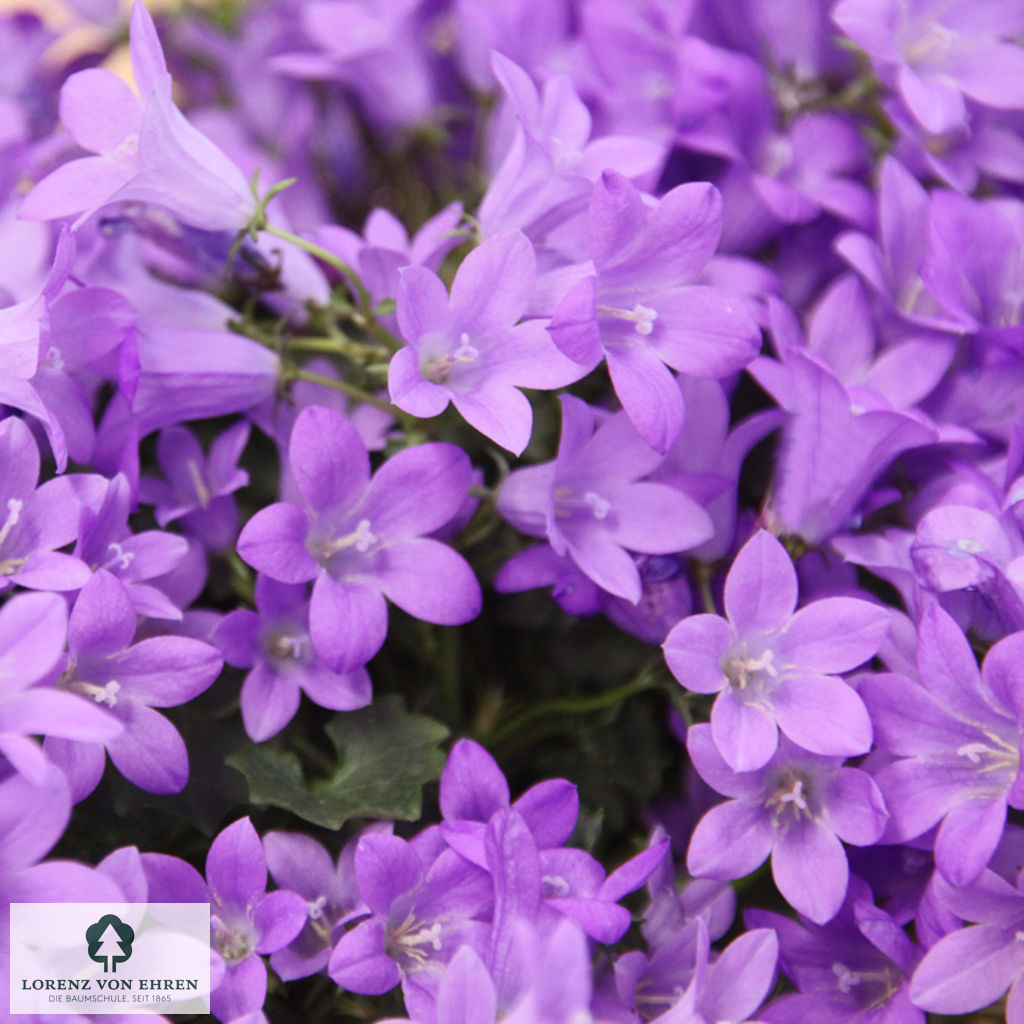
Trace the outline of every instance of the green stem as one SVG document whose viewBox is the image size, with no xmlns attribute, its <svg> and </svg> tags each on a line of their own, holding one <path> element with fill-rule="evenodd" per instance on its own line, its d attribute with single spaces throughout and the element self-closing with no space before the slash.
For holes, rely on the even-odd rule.
<svg viewBox="0 0 1024 1024">
<path fill-rule="evenodd" d="M 341 336 L 317 338 L 300 337 L 289 339 L 286 344 L 289 350 L 310 352 L 344 356 L 361 363 L 368 357 L 381 358 L 391 355 L 389 351 L 378 346 L 361 344 Z"/>
<path fill-rule="evenodd" d="M 263 230 L 274 237 L 294 245 L 333 267 L 346 277 L 357 294 L 360 310 L 368 322 L 372 322 L 372 300 L 370 295 L 358 274 L 344 261 L 332 252 L 295 234 L 267 224 Z"/>
<path fill-rule="evenodd" d="M 658 688 L 660 684 L 655 673 L 645 672 L 638 677 L 615 689 L 591 696 L 558 698 L 535 705 L 510 718 L 488 738 L 489 742 L 500 743 L 537 719 L 556 714 L 586 714 L 614 707 L 639 693 Z"/>
<path fill-rule="evenodd" d="M 293 379 L 297 379 L 331 388 L 344 394 L 356 401 L 371 405 L 397 416 L 404 414 L 389 402 L 355 385 L 298 367 L 288 369 L 287 374 Z"/>
</svg>

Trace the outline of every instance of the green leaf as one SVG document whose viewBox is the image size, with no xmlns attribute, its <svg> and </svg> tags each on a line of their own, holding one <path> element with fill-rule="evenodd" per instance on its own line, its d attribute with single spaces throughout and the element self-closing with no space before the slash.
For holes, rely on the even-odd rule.
<svg viewBox="0 0 1024 1024">
<path fill-rule="evenodd" d="M 374 315 L 379 317 L 393 313 L 397 307 L 397 303 L 395 299 L 391 298 L 384 298 L 378 302 L 374 310 Z"/>
<path fill-rule="evenodd" d="M 281 807 L 315 824 L 336 830 L 351 818 L 373 818 L 414 821 L 421 816 L 422 786 L 439 778 L 446 759 L 438 745 L 448 736 L 448 728 L 435 720 L 408 712 L 398 697 L 389 694 L 367 708 L 333 716 L 325 728 L 338 756 L 336 767 L 328 779 L 306 780 L 298 755 L 269 745 L 251 746 L 230 756 L 226 762 L 244 775 L 249 785 L 249 802 Z"/>
</svg>

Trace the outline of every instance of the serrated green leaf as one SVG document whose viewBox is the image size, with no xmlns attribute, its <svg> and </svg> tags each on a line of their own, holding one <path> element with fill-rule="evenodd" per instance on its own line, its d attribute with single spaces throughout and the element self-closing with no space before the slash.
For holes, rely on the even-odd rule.
<svg viewBox="0 0 1024 1024">
<path fill-rule="evenodd" d="M 304 777 L 300 760 L 295 754 L 267 745 L 252 746 L 232 755 L 226 762 L 244 775 L 249 784 L 249 802 L 281 807 L 315 824 L 336 829 L 352 818 L 377 818 L 393 820 L 417 820 L 421 815 L 423 785 L 439 778 L 446 757 L 438 746 L 448 735 L 448 728 L 435 720 L 408 712 L 399 698 L 390 695 L 359 711 L 335 715 L 324 727 L 338 755 L 337 767 L 329 778 L 309 781 Z"/>
</svg>

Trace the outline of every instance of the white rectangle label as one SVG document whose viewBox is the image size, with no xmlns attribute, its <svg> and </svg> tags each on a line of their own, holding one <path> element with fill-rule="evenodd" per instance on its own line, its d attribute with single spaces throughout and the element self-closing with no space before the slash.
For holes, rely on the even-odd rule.
<svg viewBox="0 0 1024 1024">
<path fill-rule="evenodd" d="M 210 904 L 203 903 L 13 903 L 10 909 L 10 1013 L 15 1014 L 125 1014 L 210 1013 Z"/>
</svg>

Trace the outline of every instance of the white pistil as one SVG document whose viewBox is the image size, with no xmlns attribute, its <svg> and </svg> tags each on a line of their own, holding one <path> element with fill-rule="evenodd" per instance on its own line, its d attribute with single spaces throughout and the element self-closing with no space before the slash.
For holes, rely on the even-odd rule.
<svg viewBox="0 0 1024 1024">
<path fill-rule="evenodd" d="M 118 542 L 111 542 L 108 546 L 107 551 L 110 556 L 107 562 L 103 564 L 100 568 L 105 569 L 110 569 L 116 567 L 126 571 L 133 561 L 135 556 L 135 552 L 126 552 Z"/>
<path fill-rule="evenodd" d="M 18 523 L 23 508 L 24 502 L 20 499 L 11 498 L 7 500 L 6 506 L 8 510 L 8 515 L 2 527 L 0 527 L 0 545 L 4 542 L 11 531 Z"/>
<path fill-rule="evenodd" d="M 65 367 L 65 363 L 60 349 L 55 346 L 51 346 L 48 350 L 40 366 L 44 372 L 53 375 L 57 375 L 64 371 Z"/>
<path fill-rule="evenodd" d="M 357 523 L 355 530 L 324 545 L 323 552 L 324 556 L 328 557 L 350 547 L 354 547 L 357 552 L 364 553 L 369 551 L 372 546 L 378 542 L 378 537 L 372 533 L 370 521 L 364 518 Z"/>
<path fill-rule="evenodd" d="M 835 961 L 832 966 L 832 971 L 838 981 L 838 986 L 841 993 L 847 994 L 855 987 L 861 983 L 863 977 L 858 972 L 852 971 L 843 964 Z"/>
<path fill-rule="evenodd" d="M 542 884 L 546 898 L 560 898 L 568 895 L 570 891 L 570 887 L 567 881 L 561 876 L 544 875 L 542 879 Z"/>
<path fill-rule="evenodd" d="M 301 660 L 305 657 L 308 651 L 309 641 L 308 637 L 301 635 L 297 636 L 279 635 L 270 640 L 269 649 L 272 656 L 278 659 Z"/>
<path fill-rule="evenodd" d="M 792 803 L 800 811 L 807 812 L 809 808 L 803 793 L 803 781 L 799 778 L 793 781 L 793 788 L 778 795 L 778 800 L 780 804 Z"/>
<path fill-rule="evenodd" d="M 419 946 L 427 943 L 435 952 L 440 952 L 442 948 L 441 931 L 441 923 L 436 921 L 433 925 L 423 928 L 402 938 L 403 945 Z"/>
<path fill-rule="evenodd" d="M 654 309 L 638 303 L 630 310 L 617 307 L 598 305 L 596 309 L 596 315 L 633 322 L 635 333 L 645 336 L 652 334 L 654 322 L 658 319 L 658 313 Z"/>
<path fill-rule="evenodd" d="M 583 500 L 592 511 L 595 518 L 599 520 L 603 520 L 607 518 L 611 509 L 611 505 L 609 501 L 600 495 L 593 491 L 588 491 L 583 495 Z"/>
<path fill-rule="evenodd" d="M 313 901 L 307 901 L 307 906 L 309 918 L 313 921 L 319 921 L 323 916 L 324 909 L 327 903 L 327 899 L 325 895 L 320 895 Z"/>
<path fill-rule="evenodd" d="M 463 332 L 459 339 L 459 345 L 453 352 L 427 359 L 422 366 L 422 372 L 424 377 L 434 383 L 440 384 L 445 382 L 457 365 L 475 362 L 480 356 L 479 350 L 472 344 L 468 332 Z"/>
<path fill-rule="evenodd" d="M 985 744 L 978 742 L 963 745 L 955 751 L 958 756 L 966 757 L 971 763 L 976 765 L 981 762 L 982 755 L 990 752 L 990 748 Z"/>
<path fill-rule="evenodd" d="M 111 680 L 103 686 L 81 681 L 74 681 L 71 685 L 71 689 L 85 696 L 90 697 L 97 703 L 106 705 L 112 708 L 116 706 L 121 686 L 116 680 Z"/>
</svg>

